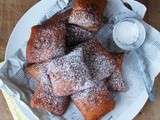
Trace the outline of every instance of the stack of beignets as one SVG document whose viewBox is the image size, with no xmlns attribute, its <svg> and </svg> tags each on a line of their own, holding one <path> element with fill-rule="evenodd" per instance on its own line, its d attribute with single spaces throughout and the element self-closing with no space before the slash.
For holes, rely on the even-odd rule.
<svg viewBox="0 0 160 120">
<path fill-rule="evenodd" d="M 27 45 L 26 56 L 26 69 L 25 67 L 26 74 L 34 80 L 36 84 L 31 100 L 31 107 L 44 110 L 56 115 L 63 115 L 67 109 L 71 97 L 71 99 L 79 109 L 86 120 L 97 120 L 101 117 L 109 112 L 114 108 L 115 104 L 112 94 L 113 91 L 123 91 L 126 87 L 122 77 L 121 69 L 122 69 L 123 54 L 114 54 L 110 53 L 104 49 L 100 42 L 95 38 L 95 31 L 97 31 L 102 23 L 102 19 L 103 11 L 106 5 L 106 0 L 87 0 L 89 1 L 81 0 L 75 0 L 73 4 L 73 8 L 66 11 L 60 12 L 55 15 L 50 19 L 46 21 L 39 25 L 32 27 L 31 35 L 29 41 Z"/>
<path fill-rule="evenodd" d="M 32 31 L 31 36 L 28 43 L 26 53 L 26 61 L 27 65 L 26 70 L 26 74 L 30 76 L 33 80 L 37 81 L 37 87 L 32 97 L 31 104 L 32 107 L 42 109 L 50 112 L 56 115 L 62 115 L 65 111 L 69 104 L 69 97 L 65 96 L 56 96 L 54 95 L 50 80 L 47 73 L 49 61 L 55 58 L 65 55 L 65 49 L 66 49 L 65 45 L 65 41 L 66 29 L 65 23 L 66 15 L 65 17 L 63 12 L 62 14 L 57 14 L 56 17 L 53 17 L 53 20 L 51 18 L 50 20 L 45 22 L 41 25 L 36 26 L 32 27 Z M 59 21 L 55 20 L 54 21 L 55 18 L 60 20 Z M 68 11 L 64 14 L 68 15 Z"/>
</svg>

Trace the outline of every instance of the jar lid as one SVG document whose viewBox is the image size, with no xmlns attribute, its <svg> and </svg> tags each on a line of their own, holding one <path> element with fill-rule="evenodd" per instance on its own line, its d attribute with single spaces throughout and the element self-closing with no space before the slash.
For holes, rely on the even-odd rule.
<svg viewBox="0 0 160 120">
<path fill-rule="evenodd" d="M 140 47 L 143 43 L 145 39 L 146 35 L 145 29 L 142 23 L 141 23 L 137 20 L 132 18 L 128 18 L 124 20 L 119 22 L 114 26 L 113 33 L 113 38 L 114 42 L 118 45 L 117 46 L 124 50 L 132 50 Z"/>
</svg>

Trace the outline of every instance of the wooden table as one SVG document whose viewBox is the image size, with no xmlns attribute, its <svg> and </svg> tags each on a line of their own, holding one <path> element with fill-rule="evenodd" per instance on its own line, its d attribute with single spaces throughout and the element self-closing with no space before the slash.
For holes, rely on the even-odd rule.
<svg viewBox="0 0 160 120">
<path fill-rule="evenodd" d="M 7 41 L 11 32 L 17 21 L 24 13 L 29 8 L 39 0 L 0 0 L 0 61 L 2 61 L 4 57 L 5 48 L 6 48 Z M 136 120 L 160 120 L 160 109 L 159 111 L 160 105 L 160 81 L 157 81 L 156 83 L 156 87 L 157 97 L 155 102 L 153 103 L 148 102 L 140 113 L 135 119 Z M 160 30 L 160 0 L 149 0 L 147 1 L 148 5 L 148 10 L 147 21 L 158 29 Z M 13 119 L 9 111 L 6 103 L 1 93 L 0 94 L 0 120 L 13 120 Z M 139 101 L 134 101 L 137 102 Z"/>
</svg>

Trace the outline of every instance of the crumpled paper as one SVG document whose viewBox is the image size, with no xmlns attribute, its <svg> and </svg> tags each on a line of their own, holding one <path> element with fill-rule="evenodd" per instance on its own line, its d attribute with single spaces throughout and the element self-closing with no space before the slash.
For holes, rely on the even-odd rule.
<svg viewBox="0 0 160 120">
<path fill-rule="evenodd" d="M 122 93 L 118 93 L 115 98 L 116 102 L 116 106 L 114 110 L 102 118 L 102 120 L 129 120 L 133 119 L 143 106 L 150 95 L 154 82 L 155 78 L 160 71 L 160 67 L 158 67 L 160 64 L 160 33 L 155 29 L 151 26 L 144 22 L 142 19 L 145 13 L 145 8 L 142 4 L 138 3 L 134 4 L 133 0 L 123 0 L 133 6 L 133 11 L 128 10 L 123 4 L 121 0 L 108 0 L 109 4 L 107 8 L 107 15 L 112 15 L 109 17 L 115 19 L 112 13 L 119 15 L 116 19 L 122 19 L 126 17 L 133 17 L 141 20 L 145 26 L 147 36 L 144 44 L 138 49 L 125 53 L 125 56 L 123 64 L 123 72 L 122 70 L 124 80 L 128 82 L 127 83 L 129 88 L 127 92 Z M 15 120 L 83 120 L 82 116 L 78 110 L 72 102 L 66 113 L 62 117 L 58 117 L 46 112 L 34 109 L 29 106 L 29 101 L 31 94 L 30 90 L 33 86 L 33 84 L 25 75 L 23 69 L 25 62 L 25 54 L 27 42 L 30 34 L 30 30 L 31 26 L 38 24 L 44 20 L 49 18 L 57 12 L 67 6 L 68 0 L 52 0 L 53 2 L 51 5 L 51 0 L 43 0 L 37 4 L 37 9 L 39 6 L 39 14 L 42 14 L 41 17 L 36 17 L 37 14 L 30 15 L 31 12 L 23 18 L 31 17 L 35 17 L 33 23 L 26 23 L 26 26 L 20 26 L 21 20 L 17 26 L 21 30 L 18 30 L 19 35 L 12 35 L 9 42 L 6 53 L 5 60 L 0 66 L 0 88 L 6 100 L 10 110 Z M 125 9 L 125 15 L 123 12 L 119 13 L 118 10 L 123 6 Z M 110 37 L 110 32 L 104 38 Z M 112 26 L 111 29 L 106 30 L 112 32 Z M 116 2 L 119 2 L 120 4 L 115 5 Z M 23 37 L 19 34 L 23 34 Z M 51 9 L 54 8 L 54 11 Z M 17 41 L 16 43 L 13 41 Z M 12 31 L 15 32 L 16 30 Z"/>
<path fill-rule="evenodd" d="M 119 48 L 114 42 L 112 37 L 112 33 L 114 25 L 118 22 L 125 19 L 135 19 L 142 23 L 144 25 L 146 32 L 146 37 L 145 41 L 141 47 L 135 50 L 132 50 L 137 54 L 139 61 L 141 61 L 140 66 L 139 64 L 141 70 L 145 72 L 142 74 L 144 77 L 144 83 L 146 87 L 146 89 L 149 95 L 150 100 L 153 100 L 153 96 L 154 97 L 152 93 L 153 84 L 156 76 L 158 75 L 160 71 L 159 67 L 156 66 L 160 65 L 158 63 L 160 60 L 158 57 L 159 52 L 158 48 L 160 47 L 159 44 L 160 40 L 159 38 L 160 36 L 159 31 L 158 31 L 151 26 L 142 20 L 145 15 L 146 9 L 144 5 L 139 3 L 139 2 L 132 0 L 122 0 L 124 1 L 122 2 L 121 0 L 108 0 L 108 6 L 105 15 L 109 18 L 109 22 L 100 30 L 97 36 L 98 37 L 100 38 L 103 45 L 107 47 L 106 48 L 112 52 L 125 52 L 125 51 Z M 122 3 L 124 2 L 128 3 L 132 8 L 132 10 L 131 10 L 124 6 L 124 4 Z M 131 53 L 132 53 L 132 51 L 128 52 Z M 155 56 L 152 55 L 155 54 Z M 150 46 L 150 50 L 149 48 Z"/>
</svg>

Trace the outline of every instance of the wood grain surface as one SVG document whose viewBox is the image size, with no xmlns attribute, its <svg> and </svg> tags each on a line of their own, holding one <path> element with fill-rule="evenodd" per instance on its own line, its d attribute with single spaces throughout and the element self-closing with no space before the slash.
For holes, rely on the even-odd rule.
<svg viewBox="0 0 160 120">
<path fill-rule="evenodd" d="M 18 20 L 24 13 L 28 9 L 38 1 L 39 0 L 0 0 L 0 61 L 2 61 L 4 57 L 5 50 L 8 39 L 15 25 Z M 157 80 L 155 84 L 155 89 L 157 97 L 155 102 L 151 103 L 152 102 L 147 102 L 143 109 L 140 113 L 135 119 L 136 120 L 160 120 L 160 109 L 159 111 L 160 105 L 160 79 L 159 81 L 157 77 Z M 151 24 L 155 27 L 160 30 L 160 0 L 139 0 L 146 3 L 148 7 L 148 12 L 146 17 L 146 21 Z M 0 120 L 13 120 L 12 116 L 11 116 L 7 106 L 1 93 L 0 94 Z M 134 101 L 137 102 L 139 101 Z"/>
</svg>

